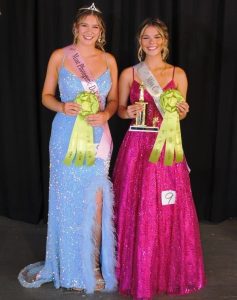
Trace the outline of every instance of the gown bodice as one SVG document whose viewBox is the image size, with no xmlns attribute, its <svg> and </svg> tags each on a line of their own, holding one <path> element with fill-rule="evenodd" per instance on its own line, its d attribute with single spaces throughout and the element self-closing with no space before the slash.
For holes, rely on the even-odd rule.
<svg viewBox="0 0 237 300">
<path fill-rule="evenodd" d="M 73 101 L 79 93 L 84 91 L 84 87 L 83 86 L 80 78 L 63 66 L 62 66 L 59 71 L 59 78 L 58 82 L 61 100 L 62 101 L 64 102 Z M 95 81 L 97 83 L 99 90 L 100 97 L 102 102 L 102 107 L 104 108 L 107 96 L 111 87 L 111 78 L 109 69 L 107 67 L 106 71 L 101 74 Z"/>
<path fill-rule="evenodd" d="M 61 148 L 63 150 L 60 156 L 62 160 L 66 153 L 69 141 L 74 124 L 75 124 L 76 116 L 69 116 L 59 112 L 55 116 L 52 125 L 51 139 L 50 141 L 51 145 L 56 138 L 55 144 L 57 148 L 59 143 Z M 61 101 L 64 102 L 74 101 L 74 100 L 79 93 L 85 91 L 81 79 L 73 73 L 63 66 L 59 69 L 58 83 Z M 112 84 L 110 70 L 107 68 L 95 81 L 98 87 L 100 98 L 101 105 L 100 106 L 102 110 L 105 108 L 106 98 L 108 94 Z M 96 127 L 93 127 L 94 137 L 94 143 L 98 144 L 100 142 L 102 135 L 104 129 L 100 126 Z M 58 130 L 62 130 L 61 134 L 57 134 Z"/>
</svg>

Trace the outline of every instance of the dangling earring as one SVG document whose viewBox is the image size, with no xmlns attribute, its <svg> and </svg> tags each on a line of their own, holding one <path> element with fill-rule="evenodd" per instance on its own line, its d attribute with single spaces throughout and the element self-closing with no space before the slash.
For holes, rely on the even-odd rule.
<svg viewBox="0 0 237 300">
<path fill-rule="evenodd" d="M 100 35 L 97 41 L 99 42 L 97 43 L 101 43 L 102 39 L 101 34 Z"/>
<path fill-rule="evenodd" d="M 137 53 L 138 59 L 140 62 L 141 62 L 143 58 L 143 51 L 141 45 L 138 50 L 138 55 Z"/>
</svg>

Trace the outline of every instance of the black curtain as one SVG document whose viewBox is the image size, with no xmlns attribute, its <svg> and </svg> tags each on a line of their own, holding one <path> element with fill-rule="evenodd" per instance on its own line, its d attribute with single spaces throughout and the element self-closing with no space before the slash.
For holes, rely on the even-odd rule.
<svg viewBox="0 0 237 300">
<path fill-rule="evenodd" d="M 191 169 L 191 180 L 195 202 L 200 219 L 218 221 L 237 216 L 237 106 L 236 102 L 237 86 L 237 41 L 236 28 L 237 2 L 233 0 L 135 0 L 97 0 L 96 5 L 103 11 L 107 27 L 107 51 L 112 52 L 118 61 L 119 70 L 136 63 L 136 41 L 135 36 L 138 25 L 148 16 L 158 17 L 168 24 L 170 35 L 170 52 L 169 62 L 185 69 L 189 80 L 188 101 L 190 105 L 190 113 L 186 120 L 182 121 L 182 130 L 183 142 L 188 163 Z M 0 88 L 0 214 L 14 219 L 37 223 L 41 218 L 47 219 L 48 195 L 48 144 L 53 113 L 43 108 L 41 104 L 41 92 L 49 56 L 54 49 L 64 47 L 72 42 L 72 22 L 77 9 L 85 4 L 90 5 L 89 1 L 63 0 L 0 0 L 0 7 Z M 111 171 L 128 123 L 114 115 L 110 123 L 114 144 Z"/>
</svg>

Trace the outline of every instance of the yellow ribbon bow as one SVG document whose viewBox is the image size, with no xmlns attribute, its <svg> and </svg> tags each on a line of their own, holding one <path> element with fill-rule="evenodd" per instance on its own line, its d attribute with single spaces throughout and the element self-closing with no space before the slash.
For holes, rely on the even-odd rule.
<svg viewBox="0 0 237 300">
<path fill-rule="evenodd" d="M 160 99 L 160 103 L 163 110 L 165 112 L 162 124 L 157 137 L 151 153 L 149 159 L 150 162 L 155 163 L 159 160 L 164 144 L 165 144 L 165 155 L 164 164 L 168 166 L 172 166 L 174 159 L 174 153 L 176 162 L 182 162 L 184 154 L 183 153 L 181 134 L 180 126 L 179 117 L 176 106 L 178 103 L 183 101 L 183 97 L 179 91 L 174 89 L 169 89 L 161 94 Z"/>
<path fill-rule="evenodd" d="M 93 128 L 85 121 L 85 117 L 91 114 L 97 113 L 99 109 L 99 103 L 97 97 L 94 93 L 84 91 L 77 96 L 75 100 L 80 106 L 80 111 L 76 119 L 71 135 L 68 148 L 66 155 L 64 159 L 64 163 L 68 166 L 70 166 L 74 160 L 75 166 L 82 166 L 84 163 L 85 158 L 86 160 L 86 164 L 89 166 L 93 165 L 95 161 L 95 156 L 96 152 L 94 143 L 93 138 Z"/>
</svg>

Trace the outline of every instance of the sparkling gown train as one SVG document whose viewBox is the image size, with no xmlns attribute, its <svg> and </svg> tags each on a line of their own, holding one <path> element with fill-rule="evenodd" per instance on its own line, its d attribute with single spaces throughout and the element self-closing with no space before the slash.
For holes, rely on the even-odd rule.
<svg viewBox="0 0 237 300">
<path fill-rule="evenodd" d="M 163 166 L 164 151 L 156 164 L 148 162 L 156 137 L 156 133 L 128 131 L 121 145 L 114 169 L 113 178 L 115 197 L 115 216 L 118 239 L 118 255 L 117 272 L 119 293 L 132 295 L 134 299 L 150 299 L 156 294 L 187 294 L 204 287 L 205 281 L 202 252 L 200 241 L 198 223 L 190 185 L 189 173 L 186 161 L 168 166 Z M 147 125 L 152 126 L 153 117 L 159 117 L 158 127 L 162 123 L 162 117 L 156 107 L 152 97 L 145 89 L 144 99 L 147 103 Z M 176 204 L 162 205 L 161 192 L 171 190 L 176 192 Z M 130 100 L 132 104 L 139 99 L 139 82 L 133 81 L 130 93 Z M 175 88 L 173 78 L 163 90 Z"/>
<path fill-rule="evenodd" d="M 67 116 L 61 113 L 57 113 L 53 121 L 50 142 L 50 175 L 49 198 L 48 231 L 47 236 L 46 257 L 45 261 L 29 265 L 22 270 L 18 277 L 21 284 L 27 288 L 36 288 L 40 286 L 44 283 L 53 281 L 55 287 L 74 288 L 83 288 L 88 293 L 94 292 L 96 285 L 94 260 L 95 246 L 93 239 L 93 233 L 95 225 L 96 197 L 96 192 L 102 190 L 103 197 L 102 220 L 102 237 L 100 257 L 102 274 L 105 281 L 105 290 L 109 291 L 114 290 L 116 286 L 115 268 L 115 255 L 114 251 L 115 244 L 113 222 L 113 197 L 112 186 L 108 176 L 109 161 L 105 161 L 97 157 L 94 166 L 87 166 L 77 167 L 73 165 L 68 167 L 63 162 L 68 146 L 70 137 L 75 120 L 75 117 Z M 75 75 L 62 66 L 59 72 L 59 88 L 62 102 L 72 101 L 76 97 L 78 93 L 84 90 L 80 79 Z M 111 80 L 109 68 L 96 80 L 104 107 L 106 98 L 111 86 Z M 94 142 L 99 143 L 103 131 L 101 127 L 94 127 Z"/>
</svg>

